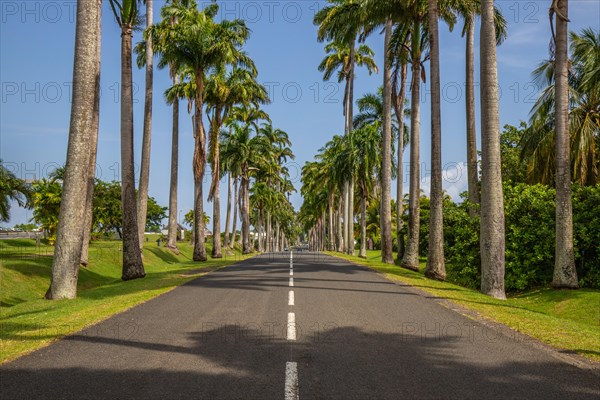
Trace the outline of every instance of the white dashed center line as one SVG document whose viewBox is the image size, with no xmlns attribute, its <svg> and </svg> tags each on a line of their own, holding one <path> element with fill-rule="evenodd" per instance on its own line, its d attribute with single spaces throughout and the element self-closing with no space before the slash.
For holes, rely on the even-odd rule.
<svg viewBox="0 0 600 400">
<path fill-rule="evenodd" d="M 298 368 L 297 363 L 295 362 L 286 362 L 285 394 L 285 400 L 299 400 Z M 287 341 L 296 341 L 297 336 L 295 314 L 294 312 L 288 312 L 287 337 Z M 293 267 L 293 254 L 290 250 L 290 271 L 289 286 L 294 288 Z M 288 302 L 288 306 L 295 306 L 295 299 L 294 290 L 289 290 Z"/>
<path fill-rule="evenodd" d="M 294 341 L 296 340 L 296 328 L 295 317 L 295 313 L 291 312 L 288 315 L 287 336 L 287 340 Z"/>
<path fill-rule="evenodd" d="M 297 362 L 287 362 L 286 365 L 285 393 L 285 400 L 299 400 L 298 375 Z"/>
</svg>

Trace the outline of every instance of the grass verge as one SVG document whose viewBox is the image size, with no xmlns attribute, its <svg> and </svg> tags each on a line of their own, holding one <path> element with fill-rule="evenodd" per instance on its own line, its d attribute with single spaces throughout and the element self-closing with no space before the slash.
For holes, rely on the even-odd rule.
<svg viewBox="0 0 600 400">
<path fill-rule="evenodd" d="M 143 254 L 146 278 L 126 282 L 121 281 L 121 242 L 113 241 L 94 242 L 90 249 L 90 265 L 86 268 L 81 268 L 78 283 L 78 299 L 51 301 L 42 299 L 49 285 L 53 248 L 49 246 L 36 247 L 35 241 L 28 239 L 0 240 L 0 363 L 6 362 L 46 345 L 58 339 L 160 295 L 202 274 L 247 258 L 236 251 L 219 259 L 210 259 L 203 263 L 192 262 L 192 246 L 188 243 L 179 244 L 181 255 L 176 255 L 162 247 L 158 247 L 155 241 L 151 239 L 146 243 Z M 210 244 L 206 252 L 210 254 Z"/>
<path fill-rule="evenodd" d="M 396 266 L 382 263 L 380 251 L 369 251 L 366 259 L 328 251 L 327 254 L 369 267 L 385 275 L 388 279 L 400 281 L 434 295 L 451 301 L 476 311 L 483 317 L 493 320 L 559 349 L 578 354 L 596 362 L 600 362 L 600 290 L 589 289 L 569 290 L 556 290 L 548 288 L 540 288 L 510 295 L 506 301 L 496 300 L 477 291 L 446 282 L 440 282 L 425 278 L 423 274 L 425 262 L 421 262 L 421 272 L 414 272 Z"/>
</svg>

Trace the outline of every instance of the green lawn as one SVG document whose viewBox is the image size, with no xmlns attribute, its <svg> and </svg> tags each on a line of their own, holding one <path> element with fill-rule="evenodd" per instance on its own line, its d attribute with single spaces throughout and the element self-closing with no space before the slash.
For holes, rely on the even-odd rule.
<svg viewBox="0 0 600 400">
<path fill-rule="evenodd" d="M 146 278 L 125 282 L 121 281 L 121 241 L 102 241 L 93 243 L 90 250 L 90 264 L 88 268 L 82 268 L 79 275 L 77 300 L 46 301 L 43 297 L 48 287 L 51 267 L 52 247 L 44 246 L 36 248 L 34 240 L 25 239 L 5 240 L 0 241 L 0 363 L 5 362 L 48 344 L 54 340 L 98 322 L 168 291 L 208 271 L 231 264 L 244 258 L 238 251 L 221 259 L 198 263 L 192 262 L 192 248 L 189 243 L 179 245 L 182 254 L 177 256 L 162 247 L 158 247 L 153 237 L 149 239 L 144 249 L 144 263 L 147 274 Z M 210 254 L 210 245 L 206 253 Z"/>
<path fill-rule="evenodd" d="M 516 294 L 509 294 L 506 301 L 495 300 L 477 291 L 449 283 L 436 281 L 425 278 L 423 274 L 425 260 L 421 264 L 421 272 L 417 273 L 396 266 L 382 263 L 380 251 L 369 251 L 366 259 L 335 253 L 328 254 L 362 264 L 382 273 L 391 280 L 398 280 L 439 297 L 444 298 L 476 311 L 483 317 L 499 322 L 527 335 L 538 339 L 557 348 L 577 353 L 595 361 L 600 361 L 600 290 L 589 289 L 569 290 L 555 290 L 548 288 L 541 288 Z"/>
</svg>

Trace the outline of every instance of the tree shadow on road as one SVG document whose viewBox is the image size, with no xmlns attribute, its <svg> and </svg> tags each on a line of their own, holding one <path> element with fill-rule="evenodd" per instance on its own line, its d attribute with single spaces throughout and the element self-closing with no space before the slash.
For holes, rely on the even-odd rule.
<svg viewBox="0 0 600 400">
<path fill-rule="evenodd" d="M 354 327 L 337 327 L 333 322 L 319 327 L 298 327 L 299 336 L 296 342 L 285 341 L 285 325 L 264 324 L 257 322 L 242 325 L 209 323 L 180 337 L 167 335 L 142 329 L 127 335 L 99 330 L 83 332 L 0 368 L 2 398 L 53 398 L 76 399 L 113 398 L 144 399 L 184 398 L 205 399 L 281 399 L 284 393 L 285 365 L 287 361 L 298 362 L 300 398 L 379 399 L 424 398 L 510 398 L 547 399 L 584 398 L 597 399 L 600 394 L 598 376 L 560 362 L 521 343 L 512 343 L 502 336 L 493 339 L 447 332 L 421 334 L 411 331 L 374 332 Z"/>
</svg>

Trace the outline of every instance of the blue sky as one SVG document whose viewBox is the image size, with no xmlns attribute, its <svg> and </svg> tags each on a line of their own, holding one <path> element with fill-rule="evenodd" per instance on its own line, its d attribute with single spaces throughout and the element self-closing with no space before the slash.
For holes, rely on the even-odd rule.
<svg viewBox="0 0 600 400">
<path fill-rule="evenodd" d="M 18 1 L 0 0 L 0 155 L 6 166 L 23 178 L 43 178 L 57 166 L 64 164 L 69 123 L 76 1 Z M 272 102 L 266 108 L 275 126 L 289 133 L 297 159 L 289 164 L 296 187 L 300 188 L 299 170 L 333 134 L 343 133 L 342 101 L 343 87 L 336 82 L 323 82 L 317 66 L 324 55 L 323 44 L 316 41 L 316 28 L 312 24 L 313 13 L 325 5 L 324 1 L 307 0 L 303 1 L 221 1 L 220 18 L 245 18 L 253 33 L 245 48 L 258 66 L 260 81 L 268 87 Z M 496 1 L 508 22 L 508 39 L 498 49 L 501 124 L 516 124 L 526 119 L 539 90 L 531 81 L 530 73 L 539 61 L 547 57 L 550 32 L 547 11 L 550 1 L 508 1 Z M 451 34 L 445 25 L 440 25 L 441 60 L 443 159 L 446 171 L 444 187 L 455 198 L 466 188 L 464 95 L 464 39 L 460 37 L 461 21 Z M 119 110 L 120 34 L 106 0 L 104 0 L 103 19 L 101 116 L 97 175 L 104 180 L 119 180 Z M 150 193 L 162 205 L 168 204 L 170 152 L 171 112 L 162 95 L 169 84 L 168 71 L 156 71 L 155 86 Z M 183 101 L 181 107 L 179 209 L 187 212 L 193 205 L 192 155 L 193 151 L 191 120 L 187 113 L 187 105 Z M 600 29 L 600 2 L 593 0 L 570 0 L 570 30 L 578 31 L 588 26 Z M 423 188 L 428 192 L 429 138 L 429 85 L 422 85 L 421 149 Z M 144 72 L 134 67 L 136 156 L 139 160 L 142 127 Z M 382 73 L 369 76 L 365 70 L 358 70 L 355 86 L 355 98 L 378 89 L 382 81 Z M 366 42 L 375 50 L 377 65 L 382 66 L 382 35 L 376 34 Z M 8 227 L 31 218 L 31 212 L 14 207 Z M 297 194 L 291 198 L 297 209 L 301 204 L 301 197 Z M 155 20 L 164 1 L 155 1 Z M 139 32 L 133 41 L 139 41 Z"/>
</svg>

